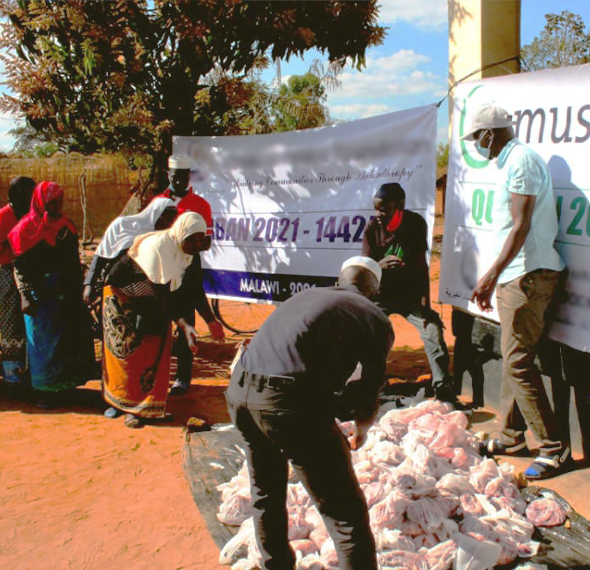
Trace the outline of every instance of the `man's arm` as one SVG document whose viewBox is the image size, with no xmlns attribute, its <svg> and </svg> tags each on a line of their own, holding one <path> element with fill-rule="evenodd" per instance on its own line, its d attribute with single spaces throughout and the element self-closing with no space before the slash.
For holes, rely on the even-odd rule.
<svg viewBox="0 0 590 570">
<path fill-rule="evenodd" d="M 536 195 L 529 195 L 512 193 L 511 217 L 514 223 L 513 227 L 509 234 L 499 255 L 486 274 L 479 280 L 473 293 L 472 299 L 482 311 L 489 312 L 493 309 L 491 302 L 491 298 L 499 277 L 506 267 L 511 263 L 523 246 L 529 231 L 536 199 Z"/>
<path fill-rule="evenodd" d="M 356 434 L 352 442 L 352 449 L 358 449 L 363 445 L 366 439 L 368 431 L 373 422 L 378 410 L 378 398 L 379 392 L 386 378 L 386 361 L 394 339 L 393 330 L 390 325 L 381 329 L 378 334 L 366 342 L 368 349 L 361 360 L 362 372 L 360 380 L 353 381 L 346 385 L 346 389 L 350 397 L 350 401 L 354 402 L 354 419 L 356 427 Z"/>
</svg>

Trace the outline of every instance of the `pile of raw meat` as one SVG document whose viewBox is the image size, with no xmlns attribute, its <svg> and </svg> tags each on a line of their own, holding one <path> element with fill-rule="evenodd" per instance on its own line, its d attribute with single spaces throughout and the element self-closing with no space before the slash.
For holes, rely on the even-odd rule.
<svg viewBox="0 0 590 570">
<path fill-rule="evenodd" d="M 494 460 L 482 458 L 477 452 L 477 439 L 466 428 L 468 422 L 464 414 L 439 401 L 431 400 L 386 412 L 370 430 L 368 440 L 360 450 L 352 452 L 356 474 L 366 496 L 381 569 L 434 570 L 482 570 L 536 555 L 540 544 L 532 539 L 534 524 L 525 517 L 526 504 L 520 495 L 511 467 L 506 464 L 498 466 Z M 300 483 L 290 483 L 288 491 L 289 537 L 297 558 L 297 570 L 336 570 L 338 566 L 333 542 L 328 535 L 320 515 Z M 232 570 L 252 570 L 259 566 L 259 557 L 253 533 L 248 474 L 245 465 L 237 476 L 219 488 L 223 500 L 218 516 L 222 524 L 240 526 L 239 532 L 226 544 L 220 555 L 220 564 L 232 564 Z M 561 516 L 550 509 L 560 506 L 554 500 L 552 505 L 542 505 L 530 511 L 538 521 L 559 521 Z M 353 424 L 347 422 L 340 426 L 347 436 L 352 434 Z"/>
</svg>

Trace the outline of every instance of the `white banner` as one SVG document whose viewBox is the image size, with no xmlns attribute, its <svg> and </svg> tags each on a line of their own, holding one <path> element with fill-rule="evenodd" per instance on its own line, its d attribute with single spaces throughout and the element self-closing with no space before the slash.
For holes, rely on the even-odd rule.
<svg viewBox="0 0 590 570">
<path fill-rule="evenodd" d="M 474 150 L 473 143 L 459 140 L 468 128 L 471 115 L 480 105 L 493 102 L 505 109 L 514 116 L 516 136 L 537 151 L 548 163 L 552 176 L 560 229 L 556 246 L 568 265 L 569 277 L 564 291 L 560 292 L 560 304 L 556 321 L 550 326 L 549 337 L 580 350 L 590 351 L 590 171 L 588 166 L 590 154 L 590 65 L 585 65 L 487 79 L 460 85 L 455 91 L 455 105 L 449 164 L 439 300 L 481 314 L 469 300 L 477 279 L 486 272 L 494 260 L 488 255 L 493 209 L 493 195 L 498 173 L 495 162 L 482 159 Z M 497 313 L 484 315 L 497 320 Z"/>
<path fill-rule="evenodd" d="M 191 157 L 191 185 L 212 204 L 214 223 L 214 236 L 211 250 L 203 255 L 204 278 L 207 294 L 223 298 L 245 298 L 263 301 L 282 301 L 305 288 L 333 284 L 345 259 L 360 254 L 363 232 L 374 213 L 372 199 L 379 186 L 387 182 L 399 182 L 407 193 L 407 207 L 423 216 L 428 224 L 430 241 L 434 219 L 436 131 L 437 107 L 430 105 L 319 129 L 263 135 L 215 137 L 174 137 L 174 153 Z"/>
</svg>

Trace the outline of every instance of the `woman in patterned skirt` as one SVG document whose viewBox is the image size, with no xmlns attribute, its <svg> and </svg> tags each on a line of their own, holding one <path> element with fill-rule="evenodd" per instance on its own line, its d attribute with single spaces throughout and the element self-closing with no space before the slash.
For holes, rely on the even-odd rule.
<svg viewBox="0 0 590 570">
<path fill-rule="evenodd" d="M 25 330 L 20 297 L 14 278 L 13 267 L 13 255 L 8 240 L 8 235 L 22 217 L 29 211 L 35 183 L 31 178 L 20 176 L 10 180 L 8 192 L 8 204 L 0 209 L 0 357 L 2 364 L 4 382 L 5 386 L 22 386 L 26 371 L 26 343 Z"/>
<path fill-rule="evenodd" d="M 132 428 L 142 427 L 144 419 L 165 419 L 169 377 L 171 346 L 171 319 L 175 321 L 194 353 L 197 334 L 195 329 L 182 318 L 183 307 L 187 300 L 178 295 L 183 276 L 193 257 L 207 248 L 206 223 L 199 214 L 187 212 L 178 217 L 170 229 L 148 233 L 135 239 L 133 246 L 113 267 L 107 277 L 103 295 L 104 354 L 103 377 L 104 398 L 111 406 L 125 413 L 125 424 Z"/>
<path fill-rule="evenodd" d="M 82 267 L 79 256 L 77 232 L 74 225 L 63 212 L 64 191 L 56 182 L 44 181 L 35 187 L 29 213 L 22 218 L 7 237 L 15 257 L 15 277 L 21 297 L 21 304 L 24 315 L 27 344 L 27 354 L 32 386 L 35 391 L 38 407 L 45 409 L 63 404 L 68 392 L 92 377 L 94 370 L 94 351 L 88 315 L 82 302 Z"/>
</svg>

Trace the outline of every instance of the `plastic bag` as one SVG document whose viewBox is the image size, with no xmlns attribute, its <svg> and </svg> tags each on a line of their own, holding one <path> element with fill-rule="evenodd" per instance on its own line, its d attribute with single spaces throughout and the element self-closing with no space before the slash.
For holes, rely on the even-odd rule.
<svg viewBox="0 0 590 570">
<path fill-rule="evenodd" d="M 225 545 L 221 551 L 219 559 L 220 564 L 225 565 L 231 564 L 232 560 L 235 558 L 238 551 L 242 546 L 247 546 L 250 542 L 254 540 L 254 532 L 253 519 L 250 517 L 242 524 L 239 530 Z"/>
<path fill-rule="evenodd" d="M 490 542 L 483 540 L 476 540 L 460 533 L 455 536 L 457 545 L 457 553 L 455 563 L 454 570 L 485 570 L 492 569 L 498 562 L 502 549 L 499 544 Z"/>
</svg>

